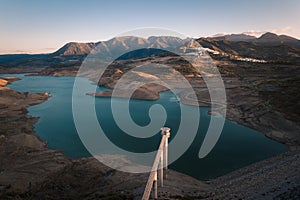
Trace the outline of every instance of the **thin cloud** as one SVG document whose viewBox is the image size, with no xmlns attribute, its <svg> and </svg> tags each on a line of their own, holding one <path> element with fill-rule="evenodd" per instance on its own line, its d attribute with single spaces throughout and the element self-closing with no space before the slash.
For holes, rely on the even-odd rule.
<svg viewBox="0 0 300 200">
<path fill-rule="evenodd" d="M 249 35 L 257 37 L 259 37 L 263 34 L 267 32 L 271 32 L 276 34 L 279 35 L 286 35 L 294 37 L 298 37 L 299 39 L 300 33 L 296 31 L 293 27 L 289 26 L 286 26 L 286 27 L 276 29 L 261 31 L 263 30 L 252 30 L 244 32 L 242 33 Z"/>
<path fill-rule="evenodd" d="M 272 32 L 279 35 L 284 34 L 288 35 L 293 34 L 294 31 L 292 27 L 288 26 L 286 27 L 284 27 L 279 29 L 275 29 L 270 32 Z"/>
<path fill-rule="evenodd" d="M 266 33 L 266 31 L 254 30 L 250 30 L 242 33 L 248 35 L 252 36 L 259 37 L 265 33 Z"/>
</svg>

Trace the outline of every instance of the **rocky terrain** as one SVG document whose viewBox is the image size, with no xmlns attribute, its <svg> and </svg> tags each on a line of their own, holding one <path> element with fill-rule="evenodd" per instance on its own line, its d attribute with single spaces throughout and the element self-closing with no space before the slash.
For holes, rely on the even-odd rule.
<svg viewBox="0 0 300 200">
<path fill-rule="evenodd" d="M 154 49 L 158 48 L 170 50 L 184 44 L 186 40 L 175 37 L 167 36 L 159 36 L 161 37 L 152 36 L 148 38 L 144 38 L 131 36 L 125 36 L 113 38 L 107 41 L 103 41 L 86 43 L 71 42 L 66 44 L 53 53 L 47 54 L 32 54 L 0 55 L 0 73 L 4 74 L 11 73 L 25 73 L 40 72 L 45 75 L 56 73 L 58 74 L 66 68 L 72 69 L 74 67 L 79 67 L 88 54 L 95 54 L 103 60 L 108 60 L 110 61 L 115 59 L 119 56 L 120 52 L 126 51 L 130 52 L 130 50 L 147 48 L 148 49 Z"/>
<path fill-rule="evenodd" d="M 267 136 L 282 143 L 286 144 L 292 149 L 299 148 L 300 142 L 300 137 L 299 132 L 300 128 L 299 97 L 298 86 L 300 79 L 298 75 L 300 71 L 299 66 L 277 64 L 251 63 L 225 60 L 221 60 L 215 62 L 221 72 L 226 91 L 227 105 L 227 111 L 226 118 L 257 130 L 263 133 Z M 197 100 L 200 106 L 210 105 L 210 98 L 208 92 L 196 86 L 196 90 L 197 97 L 191 96 L 188 91 L 184 91 L 181 96 L 181 102 L 190 105 L 194 105 Z"/>
<path fill-rule="evenodd" d="M 220 72 L 226 89 L 228 110 L 227 111 L 227 118 L 257 130 L 278 141 L 287 144 L 291 149 L 298 148 L 300 143 L 299 130 L 299 96 L 298 87 L 300 79 L 299 75 L 300 57 L 299 40 L 283 35 L 278 36 L 272 33 L 267 33 L 258 38 L 241 34 L 210 38 L 200 38 L 196 40 L 209 52 Z M 162 69 L 157 70 L 157 65 L 148 72 L 142 72 L 132 68 L 143 65 L 149 62 L 171 66 L 178 72 L 188 79 L 196 91 L 197 97 L 191 95 L 187 90 L 179 94 L 182 103 L 192 105 L 196 102 L 201 106 L 210 106 L 210 99 L 200 73 L 187 62 L 172 53 L 150 51 L 148 48 L 127 53 L 120 58 L 112 62 L 105 70 L 101 71 L 108 64 L 104 61 L 99 62 L 98 69 L 92 68 L 79 76 L 86 76 L 103 87 L 113 88 L 122 76 L 132 69 L 133 76 L 127 78 L 123 85 L 128 85 L 132 80 L 153 81 L 159 77 L 172 83 L 173 87 L 181 88 L 181 83 L 178 84 L 174 71 L 168 70 L 167 75 L 162 74 Z M 82 59 L 96 44 L 89 43 L 85 44 L 69 43 L 51 55 L 57 64 L 46 68 L 35 68 L 40 71 L 37 75 L 64 76 L 76 76 Z M 132 37 L 122 37 L 103 42 L 95 51 L 94 55 L 100 52 L 112 58 L 117 49 L 125 51 L 139 47 L 159 47 L 170 48 L 175 45 L 181 44 L 183 40 L 171 37 L 151 37 L 147 39 Z M 159 92 L 165 91 L 165 87 L 157 87 L 152 84 L 139 89 L 130 97 L 124 89 L 118 96 L 150 100 L 157 100 Z M 104 92 L 90 95 L 101 97 L 111 96 L 111 91 Z M 98 76 L 99 70 L 103 73 L 100 80 Z M 202 73 L 207 71 L 203 68 Z"/>
<path fill-rule="evenodd" d="M 299 109 L 300 57 L 299 40 L 284 36 L 279 36 L 268 33 L 259 38 L 247 37 L 243 35 L 236 35 L 214 38 L 201 38 L 197 41 L 210 51 L 210 56 L 214 59 L 213 63 L 218 67 L 225 85 L 227 97 L 227 118 L 244 125 L 260 131 L 268 137 L 288 145 L 291 150 L 285 153 L 249 166 L 229 174 L 207 182 L 201 182 L 187 176 L 171 171 L 165 187 L 159 189 L 159 195 L 161 199 L 267 199 L 298 199 L 300 195 L 299 149 L 300 143 L 300 116 Z M 48 97 L 46 93 L 36 94 L 15 92 L 5 85 L 16 80 L 12 78 L 0 79 L 0 199 L 131 199 L 140 197 L 147 179 L 148 174 L 129 174 L 116 171 L 105 166 L 92 158 L 86 158 L 74 160 L 66 157 L 60 152 L 56 150 L 49 150 L 46 144 L 38 139 L 34 134 L 33 125 L 38 119 L 27 115 L 27 107 L 45 101 Z M 157 64 L 170 65 L 173 69 L 161 75 L 161 69 L 157 71 L 153 68 L 148 72 L 135 70 L 131 71 L 136 80 L 147 81 L 155 80 L 160 76 L 174 83 L 173 88 L 180 88 L 181 84 L 176 84 L 175 70 L 185 77 L 195 89 L 196 97 L 184 89 L 179 95 L 181 103 L 193 105 L 197 102 L 201 106 L 210 106 L 210 96 L 200 73 L 187 62 L 175 56 L 161 52 L 147 50 L 130 53 L 124 57 L 116 60 L 103 72 L 103 77 L 99 80 L 96 71 L 92 68 L 82 76 L 89 78 L 99 85 L 113 89 L 122 76 L 138 65 L 144 65 L 150 61 Z M 19 56 L 16 60 L 13 56 L 0 57 L 0 73 L 12 73 L 39 72 L 35 75 L 66 76 L 75 76 L 83 60 L 93 44 L 78 44 L 71 43 L 53 54 L 36 56 L 28 55 Z M 168 47 L 182 41 L 172 38 L 160 38 L 156 37 L 151 39 L 127 38 L 119 38 L 103 43 L 102 47 L 110 45 L 114 48 L 134 48 L 136 44 L 149 47 L 153 44 Z M 161 91 L 166 91 L 165 87 L 149 84 L 140 88 L 131 98 L 154 100 L 158 98 Z M 89 95 L 109 97 L 112 91 L 108 91 L 100 93 L 90 93 Z M 128 98 L 126 91 L 120 93 L 120 97 Z M 105 55 L 115 56 L 108 49 Z M 210 113 L 217 114 L 221 110 L 214 110 Z M 131 83 L 130 76 L 124 82 Z M 238 59 L 248 57 L 247 61 Z M 257 62 L 262 60 L 266 62 Z"/>
<path fill-rule="evenodd" d="M 0 199 L 140 199 L 149 174 L 132 174 L 121 172 L 111 169 L 100 163 L 95 158 L 70 159 L 63 155 L 60 151 L 48 149 L 46 144 L 34 135 L 33 126 L 37 119 L 27 115 L 26 107 L 47 101 L 48 96 L 44 93 L 20 93 L 3 86 L 0 90 L 0 117 L 1 121 L 0 144 Z M 229 174 L 207 182 L 201 182 L 185 175 L 169 170 L 167 179 L 163 188 L 159 187 L 159 199 L 263 199 L 267 198 L 290 199 L 297 199 L 300 194 L 300 174 L 299 170 L 300 156 L 300 151 L 291 151 L 254 164 Z M 113 159 L 127 159 L 114 155 Z M 16 79 L 10 78 L 0 80 L 6 80 L 10 82 Z M 130 168 L 129 160 L 126 165 Z"/>
<path fill-rule="evenodd" d="M 129 95 L 127 90 L 121 90 L 117 91 L 114 95 L 112 91 L 107 91 L 92 93 L 87 93 L 87 95 L 98 97 L 112 97 L 112 96 L 120 98 L 127 98 L 143 100 L 155 100 L 159 99 L 159 92 L 168 90 L 168 89 L 162 86 L 155 84 L 148 84 L 141 87 L 134 91 L 132 95 Z"/>
<path fill-rule="evenodd" d="M 225 55 L 231 59 L 231 60 L 235 60 L 239 58 L 250 58 L 260 60 L 262 60 L 273 63 L 290 64 L 300 64 L 300 53 L 299 55 L 300 48 L 300 40 L 287 36 L 283 35 L 279 36 L 275 34 L 271 33 L 266 33 L 258 38 L 250 39 L 247 37 L 239 35 L 232 35 L 220 37 L 212 38 L 200 38 L 197 40 L 204 48 L 208 48 L 216 51 L 223 55 Z"/>
<path fill-rule="evenodd" d="M 71 159 L 66 157 L 59 150 L 51 150 L 47 148 L 47 144 L 43 142 L 34 134 L 33 125 L 38 119 L 28 115 L 27 107 L 44 102 L 49 96 L 45 93 L 22 93 L 12 90 L 5 86 L 1 86 L 0 91 L 0 116 L 1 122 L 0 127 L 0 198 L 3 199 L 105 199 L 132 199 L 141 197 L 149 174 L 129 174 L 111 169 L 100 163 L 94 158 Z M 162 196 L 176 195 L 183 196 L 191 192 L 200 193 L 206 193 L 210 187 L 204 183 L 182 174 L 170 170 L 168 173 L 170 177 L 166 185 L 165 190 L 161 192 Z M 1 82 L 12 81 L 12 78 L 0 79 Z M 125 159 L 117 156 L 114 156 L 114 159 Z M 182 182 L 180 186 L 175 183 Z M 128 167 L 130 167 L 130 162 L 127 163 Z"/>
<path fill-rule="evenodd" d="M 277 156 L 251 165 L 245 168 L 243 168 L 211 181 L 210 184 L 214 186 L 214 199 L 299 199 L 300 195 L 300 171 L 299 167 L 300 163 L 300 153 L 298 149 L 297 151 L 287 152 Z"/>
</svg>

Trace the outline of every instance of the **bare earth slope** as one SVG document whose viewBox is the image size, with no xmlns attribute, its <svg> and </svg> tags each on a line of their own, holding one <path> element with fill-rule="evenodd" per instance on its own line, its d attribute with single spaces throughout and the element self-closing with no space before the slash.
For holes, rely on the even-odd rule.
<svg viewBox="0 0 300 200">
<path fill-rule="evenodd" d="M 299 97 L 300 72 L 299 61 L 300 55 L 298 46 L 288 46 L 292 39 L 284 37 L 268 34 L 259 40 L 251 42 L 204 38 L 201 45 L 228 55 L 211 55 L 223 78 L 227 95 L 227 118 L 257 130 L 269 137 L 286 144 L 290 147 L 290 151 L 285 153 L 249 166 L 205 183 L 196 180 L 190 177 L 171 171 L 165 187 L 159 189 L 159 199 L 300 199 L 300 174 L 299 170 L 300 162 L 300 128 Z M 115 171 L 103 165 L 92 158 L 74 160 L 67 158 L 60 152 L 56 150 L 49 150 L 46 144 L 41 141 L 34 135 L 33 125 L 38 119 L 27 115 L 27 107 L 44 101 L 48 98 L 46 94 L 19 93 L 4 87 L 8 82 L 0 80 L 1 87 L 0 94 L 0 199 L 131 199 L 140 197 L 147 180 L 147 174 L 131 174 Z M 16 66 L 36 63 L 43 66 L 47 63 L 48 68 L 16 68 L 0 67 L 0 72 L 6 73 L 10 72 L 41 71 L 40 75 L 50 75 L 57 76 L 76 75 L 82 57 L 52 57 L 42 62 L 39 55 L 33 62 L 25 62 L 18 61 Z M 170 65 L 186 77 L 195 88 L 197 97 L 191 96 L 188 91 L 181 93 L 180 98 L 182 103 L 193 105 L 197 101 L 203 106 L 210 105 L 210 98 L 204 82 L 192 68 L 184 62 L 168 57 L 151 57 L 151 61 Z M 120 60 L 108 70 L 100 81 L 95 77 L 89 77 L 100 85 L 113 88 L 121 75 L 132 68 L 136 64 L 141 64 L 149 60 L 140 58 L 135 60 Z M 141 99 L 145 92 L 149 92 L 151 99 L 159 98 L 157 93 L 166 89 L 152 86 L 134 96 Z M 237 61 L 236 57 L 246 56 L 257 59 L 270 59 L 268 63 L 244 62 Z M 266 45 L 266 40 L 285 39 L 284 45 Z M 113 159 L 126 159 L 116 155 Z M 101 96 L 111 95 L 109 93 L 97 94 Z M 218 110 L 212 112 L 218 113 Z"/>
<path fill-rule="evenodd" d="M 67 158 L 60 152 L 56 150 L 49 150 L 44 142 L 40 141 L 34 134 L 32 124 L 38 120 L 27 115 L 27 106 L 37 104 L 46 100 L 48 96 L 44 93 L 36 94 L 17 92 L 3 86 L 0 91 L 0 117 L 1 121 L 0 146 L 0 198 L 5 199 L 108 199 L 140 199 L 149 174 L 130 174 L 116 171 L 105 166 L 92 158 L 86 158 L 75 160 Z M 297 198 L 299 191 L 300 176 L 299 169 L 300 151 L 292 151 L 249 166 L 232 173 L 206 183 L 201 182 L 182 174 L 170 171 L 164 188 L 159 188 L 159 197 L 165 199 L 240 199 L 261 199 L 277 197 L 283 199 Z M 125 159 L 115 155 L 113 159 Z"/>
</svg>

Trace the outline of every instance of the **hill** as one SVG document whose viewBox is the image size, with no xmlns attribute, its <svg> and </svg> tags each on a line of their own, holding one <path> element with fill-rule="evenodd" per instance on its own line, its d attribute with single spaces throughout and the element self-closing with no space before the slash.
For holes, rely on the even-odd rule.
<svg viewBox="0 0 300 200">
<path fill-rule="evenodd" d="M 56 56 L 61 56 L 78 55 L 85 55 L 90 53 L 92 49 L 96 47 L 97 44 L 95 43 L 83 43 L 71 42 L 66 44 L 58 50 L 51 55 Z"/>
<path fill-rule="evenodd" d="M 129 51 L 137 49 L 150 48 L 157 48 L 170 50 L 184 44 L 185 40 L 176 37 L 166 36 L 152 36 L 146 39 L 144 38 L 132 36 L 123 36 L 121 37 L 116 37 L 111 39 L 107 41 L 103 41 L 95 43 L 78 43 L 74 42 L 68 43 L 52 54 L 52 55 L 57 56 L 67 56 L 82 55 L 86 55 L 90 53 L 97 54 L 102 57 L 113 57 L 124 51 Z"/>
<path fill-rule="evenodd" d="M 254 39 L 254 43 L 261 45 L 273 46 L 277 46 L 284 45 L 293 47 L 300 48 L 300 40 L 297 39 L 289 36 L 283 35 L 277 35 L 273 33 L 268 32 L 268 33 L 263 34 L 263 35 L 255 40 Z"/>
<path fill-rule="evenodd" d="M 261 60 L 264 60 L 268 62 L 294 63 L 300 63 L 300 42 L 298 39 L 283 35 L 279 36 L 273 33 L 264 33 L 261 37 L 253 39 L 246 41 L 248 39 L 242 35 L 233 35 L 218 37 L 200 38 L 197 40 L 204 48 L 208 48 L 214 50 L 218 52 L 222 55 L 226 55 L 232 58 L 238 57 L 245 58 L 249 58 Z"/>
</svg>

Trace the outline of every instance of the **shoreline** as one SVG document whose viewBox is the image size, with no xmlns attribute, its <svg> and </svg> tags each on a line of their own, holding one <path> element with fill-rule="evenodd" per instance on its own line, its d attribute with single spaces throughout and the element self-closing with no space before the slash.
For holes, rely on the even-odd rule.
<svg viewBox="0 0 300 200">
<path fill-rule="evenodd" d="M 293 77 L 286 77 L 287 72 L 297 73 L 300 70 L 295 66 L 277 64 L 267 65 L 259 63 L 235 62 L 225 59 L 217 59 L 213 62 L 221 73 L 225 88 L 227 109 L 225 118 L 229 120 L 258 131 L 267 137 L 286 145 L 292 150 L 300 147 L 300 136 L 298 133 L 300 130 L 299 115 L 297 115 L 297 105 L 295 96 L 299 93 L 295 84 L 290 87 L 286 87 L 292 82 L 297 83 L 297 79 Z M 179 70 L 182 63 L 177 64 L 171 63 L 173 67 L 184 75 L 194 89 L 196 89 L 196 96 L 190 95 L 185 91 L 179 99 L 182 104 L 194 106 L 198 105 L 206 107 L 210 105 L 210 97 L 207 91 L 205 83 L 202 78 L 197 76 L 189 77 L 189 75 Z M 113 67 L 98 80 L 96 69 L 92 68 L 86 72 L 79 75 L 88 79 L 96 84 L 110 89 L 114 88 L 120 78 L 125 72 L 133 67 L 131 61 L 123 60 L 118 64 L 122 65 L 124 69 L 120 71 L 117 65 Z M 146 100 L 155 100 L 159 98 L 159 92 L 167 90 L 166 89 L 152 85 L 143 85 L 142 89 L 131 95 L 126 92 L 127 83 L 132 83 L 129 76 L 122 81 L 121 91 L 117 96 L 123 98 L 130 98 Z M 49 67 L 42 70 L 36 75 L 59 76 L 76 76 L 80 66 L 71 66 L 73 67 L 53 68 Z M 156 80 L 155 71 L 149 72 L 151 76 L 146 73 L 139 73 L 139 71 L 135 71 L 134 75 L 138 77 L 137 82 L 140 83 Z M 172 73 L 164 76 L 164 78 L 172 83 L 174 88 L 180 88 L 181 84 L 176 82 L 176 76 Z M 111 91 L 96 93 L 88 93 L 88 95 L 103 97 L 111 97 Z M 156 58 L 155 62 L 167 63 L 172 57 Z M 140 65 L 147 61 L 141 59 L 135 59 L 134 63 Z M 221 109 L 217 110 L 212 110 L 211 113 L 223 113 Z M 194 102 L 197 98 L 197 103 Z M 204 72 L 206 71 L 204 66 Z"/>
<path fill-rule="evenodd" d="M 249 117 L 246 121 L 242 119 L 237 117 L 237 113 L 236 108 L 230 108 L 228 105 L 226 114 L 225 119 L 239 124 L 255 130 L 262 134 L 266 137 L 285 145 L 291 150 L 296 150 L 300 148 L 299 144 L 290 143 L 289 141 L 290 139 L 284 137 L 284 133 L 279 132 L 274 134 L 270 133 L 270 131 L 268 128 L 267 130 L 256 124 L 259 120 L 254 117 Z M 114 95 L 115 98 L 125 98 L 139 100 L 154 101 L 160 98 L 160 92 L 170 91 L 170 89 L 160 86 L 156 84 L 149 84 L 145 86 L 136 91 L 129 97 L 127 91 L 118 89 L 118 91 Z M 210 98 L 207 90 L 203 89 L 199 89 L 204 93 L 204 100 L 199 97 L 196 91 L 197 96 L 190 97 L 190 91 L 182 91 L 178 94 L 180 99 L 179 98 L 179 103 L 190 106 L 206 107 L 210 107 Z M 86 95 L 102 98 L 110 98 L 113 94 L 111 90 L 107 90 L 102 92 L 94 92 L 96 93 L 87 92 Z M 220 115 L 220 111 L 219 113 L 218 110 L 209 110 L 208 115 Z M 110 89 L 114 89 L 110 85 L 106 86 L 102 86 Z M 33 74 L 34 76 L 45 76 L 43 75 Z M 59 76 L 66 77 L 63 75 L 57 75 Z M 48 76 L 53 76 L 51 75 L 45 75 Z M 194 103 L 196 101 L 199 103 Z M 31 76 L 32 74 L 28 74 Z M 93 80 L 90 81 L 94 82 Z"/>
<path fill-rule="evenodd" d="M 300 149 L 300 138 L 296 141 L 290 141 L 294 139 L 284 136 L 288 131 L 276 131 L 276 129 L 272 130 L 275 127 L 266 128 L 260 124 L 262 118 L 266 122 L 272 115 L 276 115 L 285 123 L 289 123 L 289 120 L 286 119 L 277 112 L 271 112 L 266 116 L 257 116 L 253 115 L 250 117 L 239 117 L 240 113 L 236 107 L 232 107 L 228 105 L 226 114 L 225 119 L 234 122 L 252 129 L 258 131 L 266 137 L 287 146 L 291 150 Z M 126 92 L 127 91 L 120 91 L 113 97 L 118 98 L 124 98 L 150 101 L 154 101 L 160 98 L 160 92 L 170 91 L 167 89 L 162 90 L 155 88 L 154 89 L 150 87 L 143 91 L 138 93 L 138 95 L 133 94 L 130 98 Z M 208 107 L 208 109 L 211 105 L 209 96 L 205 95 L 204 99 L 200 99 L 197 97 L 189 97 L 190 93 L 187 91 L 183 91 L 179 93 L 179 99 L 180 97 L 179 103 L 184 105 L 200 107 Z M 112 91 L 103 91 L 105 92 L 86 93 L 86 95 L 102 98 L 109 98 L 113 96 Z M 221 115 L 219 110 L 209 110 L 208 115 Z M 298 128 L 296 124 L 290 123 L 291 127 L 295 126 L 295 131 Z M 151 94 L 145 97 L 141 96 L 146 93 Z M 114 88 L 108 87 L 110 89 Z M 153 96 L 152 94 L 156 94 Z M 197 100 L 194 99 L 198 98 Z M 228 103 L 229 104 L 233 103 Z"/>
<path fill-rule="evenodd" d="M 14 126 L 6 125 L 7 129 L 4 129 L 4 123 L 1 123 L 0 142 L 0 198 L 23 197 L 34 199 L 39 199 L 46 196 L 51 198 L 58 199 L 67 194 L 68 198 L 72 199 L 82 197 L 83 199 L 88 198 L 110 197 L 115 199 L 134 198 L 141 196 L 149 174 L 131 174 L 114 170 L 102 164 L 92 157 L 88 157 L 76 159 L 69 158 L 59 150 L 49 149 L 46 143 L 38 138 L 33 129 L 33 124 L 39 119 L 28 115 L 27 107 L 46 101 L 48 97 L 43 93 L 18 92 L 6 87 L 4 90 L 0 90 L 0 102 L 7 104 L 0 107 L 0 119 L 5 114 L 15 110 L 14 101 L 17 101 L 20 108 L 16 109 L 23 112 L 13 112 L 10 116 L 6 116 L 7 120 L 13 123 L 20 122 L 19 126 Z M 192 191 L 197 194 L 207 193 L 209 186 L 204 183 L 189 176 L 170 170 L 168 171 L 170 178 L 166 183 L 166 194 L 180 196 L 187 195 Z M 180 186 L 175 184 L 180 180 L 184 180 L 184 184 Z M 28 131 L 21 127 L 22 124 L 28 126 Z M 115 155 L 113 159 L 125 159 Z M 184 187 L 186 192 L 181 192 Z M 128 161 L 126 165 L 131 166 Z M 82 177 L 77 175 L 82 173 Z M 102 185 L 99 189 L 99 184 Z"/>
<path fill-rule="evenodd" d="M 17 157 L 13 159 L 21 159 L 21 166 L 28 162 L 27 158 L 28 149 L 30 149 L 29 154 L 33 151 L 35 153 L 42 154 L 37 158 L 40 159 L 46 155 L 51 159 L 47 160 L 41 167 L 38 161 L 32 170 L 36 170 L 39 172 L 38 168 L 47 168 L 50 166 L 54 167 L 49 170 L 52 172 L 47 174 L 49 175 L 44 177 L 40 177 L 39 178 L 40 174 L 35 172 L 33 176 L 32 172 L 25 176 L 30 180 L 36 179 L 38 180 L 35 184 L 34 181 L 30 181 L 23 179 L 17 181 L 18 184 L 13 183 L 17 180 L 7 180 L 13 177 L 11 173 L 6 174 L 5 171 L 7 170 L 2 171 L 0 177 L 0 197 L 4 195 L 10 194 L 13 190 L 17 195 L 25 193 L 28 194 L 28 191 L 32 191 L 31 187 L 36 188 L 32 190 L 36 190 L 45 194 L 48 187 L 44 187 L 35 186 L 43 183 L 50 184 L 56 184 L 56 180 L 54 177 L 52 181 L 47 182 L 47 177 L 57 174 L 55 177 L 60 180 L 59 176 L 62 176 L 61 172 L 68 174 L 68 173 L 73 174 L 70 176 L 75 176 L 74 167 L 78 166 L 85 162 L 86 165 L 83 171 L 94 169 L 101 171 L 112 170 L 100 164 L 92 158 L 72 159 L 66 157 L 63 153 L 58 150 L 54 150 L 48 149 L 47 145 L 42 141 L 38 138 L 33 129 L 33 124 L 39 119 L 34 117 L 35 120 L 31 121 L 31 133 L 25 133 L 20 133 L 21 136 L 16 136 L 11 139 L 10 140 L 10 136 L 0 137 L 0 143 L 4 145 L 7 141 L 14 141 L 17 145 L 23 142 L 21 146 L 21 151 L 19 147 L 18 148 Z M 267 159 L 236 170 L 230 173 L 217 178 L 206 182 L 195 180 L 192 177 L 175 172 L 171 172 L 176 178 L 180 177 L 185 179 L 188 184 L 184 186 L 186 187 L 186 192 L 182 193 L 180 186 L 176 184 L 174 185 L 173 181 L 167 181 L 167 187 L 166 191 L 160 191 L 160 195 L 167 193 L 171 200 L 172 196 L 176 189 L 176 194 L 180 197 L 187 196 L 202 196 L 206 199 L 212 199 L 216 196 L 220 195 L 225 198 L 229 196 L 224 196 L 225 194 L 230 195 L 226 191 L 221 193 L 217 191 L 221 188 L 227 187 L 228 183 L 240 178 L 230 178 L 232 174 L 236 173 L 243 174 L 247 174 L 252 173 L 263 166 L 271 164 L 275 160 L 280 158 L 290 154 L 295 155 L 293 154 L 299 155 L 299 152 L 295 151 L 290 151 L 283 153 Z M 127 195 L 136 197 L 140 195 L 141 190 L 146 182 L 147 175 L 143 174 L 138 176 L 142 180 L 138 181 L 141 189 L 135 190 L 131 189 L 126 189 L 122 188 L 122 192 L 127 190 L 125 197 Z M 124 180 L 124 177 L 128 176 L 128 174 L 121 175 L 116 181 L 114 178 L 115 184 L 120 180 L 118 179 Z M 137 184 L 136 177 L 130 180 L 133 185 Z M 16 172 L 16 177 L 23 176 L 25 175 L 21 173 Z M 26 114 L 28 119 L 34 119 L 27 115 L 28 111 L 26 106 Z M 238 193 L 234 195 L 243 196 L 244 194 L 242 193 Z M 23 157 L 25 152 L 25 158 L 19 158 L 19 154 Z M 78 190 L 84 186 L 82 185 L 78 185 Z M 3 187 L 6 180 L 9 184 Z M 24 94 L 15 91 L 11 93 Z M 89 174 L 90 177 L 95 177 L 95 173 L 94 175 Z M 234 187 L 241 184 L 239 181 Z M 114 174 L 118 174 L 123 172 L 114 172 Z M 193 187 L 192 184 L 198 185 L 197 187 Z M 9 176 L 3 179 L 3 175 Z M 66 172 L 66 168 L 67 169 L 72 170 Z M 23 151 L 22 148 L 27 149 L 27 150 Z M 119 195 L 119 192 L 116 192 L 116 195 Z M 10 186 L 14 184 L 17 186 Z M 15 129 L 19 129 L 16 126 Z M 253 189 L 252 192 L 256 192 Z M 37 138 L 38 142 L 37 140 L 33 138 Z M 295 162 L 300 162 L 296 160 Z M 18 167 L 14 169 L 18 169 L 19 165 Z M 130 175 L 131 179 L 133 177 Z M 94 189 L 94 194 L 96 191 Z M 5 148 L 5 145 L 2 147 Z M 251 193 L 251 190 L 248 191 Z M 39 144 L 44 143 L 41 145 Z"/>
<path fill-rule="evenodd" d="M 236 108 L 232 108 L 228 105 L 226 114 L 225 119 L 239 124 L 255 130 L 259 132 L 268 138 L 278 142 L 287 146 L 291 150 L 296 150 L 300 148 L 300 136 L 297 143 L 291 141 L 292 139 L 285 137 L 286 132 L 274 132 L 270 129 L 266 129 L 258 123 L 256 123 L 261 121 L 254 116 L 248 117 L 244 117 L 240 118 L 237 113 L 239 113 Z M 114 95 L 115 98 L 125 98 L 139 100 L 154 101 L 160 98 L 160 92 L 170 91 L 170 89 L 160 86 L 156 84 L 148 84 L 140 88 L 136 91 L 130 97 L 126 90 L 119 90 Z M 179 103 L 190 106 L 206 107 L 210 107 L 210 98 L 207 90 L 202 88 L 198 90 L 205 95 L 200 97 L 199 96 L 197 88 L 196 91 L 197 96 L 190 96 L 190 91 L 182 91 L 178 94 L 180 99 L 179 98 Z M 102 98 L 110 98 L 113 94 L 111 90 L 107 90 L 102 92 L 87 92 L 86 95 Z M 220 112 L 217 110 L 210 110 L 207 114 L 214 115 L 220 115 Z M 109 89 L 113 89 L 112 85 L 106 85 L 102 86 Z M 46 76 L 44 75 L 34 74 L 29 74 L 29 76 Z M 65 77 L 65 75 L 58 74 L 58 78 L 59 76 Z M 74 77 L 73 75 L 69 75 L 70 77 Z M 90 80 L 94 83 L 96 81 Z M 278 112 L 277 115 L 281 115 Z M 51 75 L 46 75 L 47 76 L 53 76 Z M 243 120 L 246 118 L 248 120 Z M 230 102 L 226 104 L 230 104 Z M 300 127 L 298 127 L 300 131 Z M 267 121 L 266 119 L 263 120 Z"/>
</svg>

